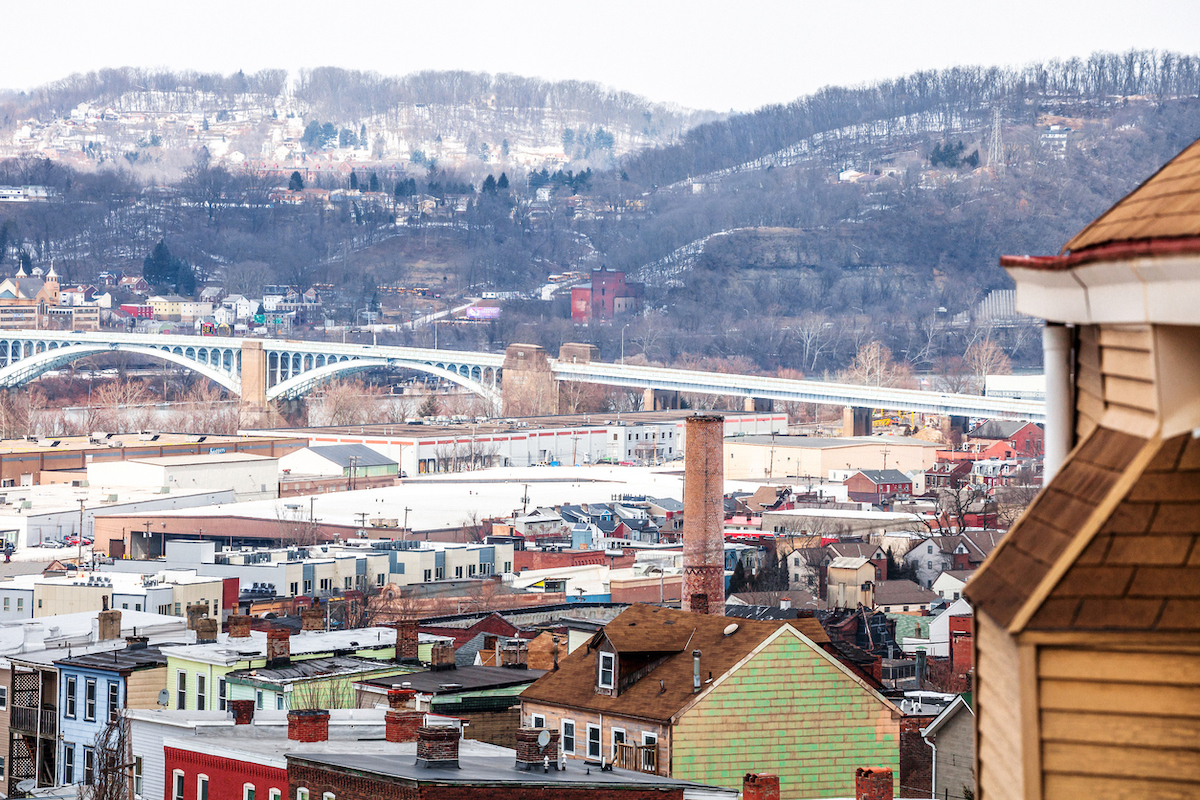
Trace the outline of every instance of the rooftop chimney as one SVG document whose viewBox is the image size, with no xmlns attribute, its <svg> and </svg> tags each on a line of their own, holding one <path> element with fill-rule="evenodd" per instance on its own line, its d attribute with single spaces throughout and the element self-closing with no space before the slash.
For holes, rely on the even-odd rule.
<svg viewBox="0 0 1200 800">
<path fill-rule="evenodd" d="M 231 700 L 228 704 L 233 715 L 236 725 L 247 725 L 252 723 L 254 715 L 255 705 L 255 700 Z"/>
<path fill-rule="evenodd" d="M 394 624 L 397 632 L 395 660 L 399 663 L 419 663 L 417 621 L 413 619 L 401 619 Z"/>
<path fill-rule="evenodd" d="M 206 602 L 203 604 L 191 604 L 186 607 L 187 627 L 190 630 L 196 630 L 196 625 L 200 620 L 209 616 L 209 608 Z"/>
<path fill-rule="evenodd" d="M 33 622 L 22 625 L 23 639 L 22 652 L 30 652 L 43 649 L 45 644 L 45 636 L 46 630 L 44 624 L 40 622 Z"/>
<path fill-rule="evenodd" d="M 205 617 L 197 620 L 195 629 L 198 644 L 217 642 L 218 625 L 215 619 L 209 617 Z"/>
<path fill-rule="evenodd" d="M 281 627 L 271 627 L 267 633 L 266 660 L 266 668 L 275 668 L 290 665 L 290 642 L 291 630 Z"/>
<path fill-rule="evenodd" d="M 780 781 L 777 775 L 762 773 L 746 773 L 743 778 L 742 800 L 780 800 Z"/>
<path fill-rule="evenodd" d="M 543 766 L 548 758 L 550 764 L 557 770 L 558 766 L 559 744 L 559 731 L 540 728 L 526 728 L 522 727 L 516 733 L 516 768 L 528 771 Z M 548 741 L 545 747 L 539 746 L 539 739 L 543 732 L 547 734 Z"/>
<path fill-rule="evenodd" d="M 686 421 L 686 442 L 684 498 L 684 556 L 683 597 L 689 598 L 688 610 L 694 613 L 724 615 L 724 495 L 723 462 L 724 417 L 717 415 L 688 417 Z"/>
<path fill-rule="evenodd" d="M 424 713 L 403 707 L 398 708 L 392 707 L 385 712 L 385 739 L 390 742 L 400 743 L 418 741 L 418 732 L 424 724 Z M 392 703 L 392 692 L 389 692 L 389 703 Z"/>
<path fill-rule="evenodd" d="M 228 631 L 230 639 L 243 639 L 250 638 L 252 617 L 245 615 L 233 614 L 228 619 Z"/>
<path fill-rule="evenodd" d="M 511 641 L 501 646 L 499 653 L 499 665 L 503 667 L 514 669 L 528 669 L 528 646 L 526 642 L 517 640 L 519 641 Z"/>
<path fill-rule="evenodd" d="M 855 800 L 893 800 L 893 773 L 891 769 L 886 767 L 876 767 L 874 768 L 857 768 L 855 779 Z"/>
<path fill-rule="evenodd" d="M 431 649 L 431 670 L 434 671 L 455 669 L 455 650 L 452 644 L 448 643 L 435 643 Z"/>
<path fill-rule="evenodd" d="M 98 641 L 107 641 L 121 638 L 121 610 L 104 610 L 98 613 L 98 622 L 97 637 Z"/>
<path fill-rule="evenodd" d="M 417 730 L 417 766 L 427 768 L 445 768 L 458 769 L 459 740 L 460 736 L 459 731 L 456 727 L 442 726 L 423 726 Z"/>
<path fill-rule="evenodd" d="M 324 608 L 319 607 L 301 610 L 301 631 L 323 631 L 326 629 Z"/>
<path fill-rule="evenodd" d="M 305 710 L 289 710 L 287 714 L 288 726 L 288 739 L 301 742 L 320 742 L 329 740 L 329 724 L 330 714 L 328 710 L 318 709 L 309 709 Z"/>
</svg>

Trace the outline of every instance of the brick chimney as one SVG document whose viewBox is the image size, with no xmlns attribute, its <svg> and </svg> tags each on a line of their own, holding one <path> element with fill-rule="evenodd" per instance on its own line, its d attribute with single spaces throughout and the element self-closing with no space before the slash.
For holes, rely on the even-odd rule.
<svg viewBox="0 0 1200 800">
<path fill-rule="evenodd" d="M 228 631 L 230 639 L 245 639 L 250 637 L 252 618 L 247 615 L 233 614 L 228 619 Z"/>
<path fill-rule="evenodd" d="M 516 768 L 528 770 L 543 766 L 548 757 L 550 766 L 557 770 L 558 766 L 559 742 L 559 732 L 542 728 L 520 728 L 516 733 Z M 538 740 L 543 732 L 549 734 L 549 741 L 544 748 L 539 745 Z"/>
<path fill-rule="evenodd" d="M 724 481 L 723 476 L 724 418 L 718 415 L 687 417 L 685 425 L 686 434 L 684 500 L 684 525 L 683 538 L 684 562 L 682 596 L 688 600 L 686 611 L 722 616 L 724 612 Z"/>
<path fill-rule="evenodd" d="M 400 743 L 418 741 L 418 731 L 424 724 L 424 712 L 409 709 L 403 706 L 389 708 L 385 713 L 385 739 L 390 742 Z M 393 693 L 389 691 L 389 704 L 393 702 Z M 409 690 L 408 695 L 416 695 Z"/>
<path fill-rule="evenodd" d="M 435 643 L 431 649 L 431 670 L 435 671 L 455 669 L 455 650 L 452 644 L 448 643 Z"/>
<path fill-rule="evenodd" d="M 228 704 L 233 714 L 236 725 L 247 725 L 252 723 L 254 717 L 255 705 L 255 700 L 231 700 Z"/>
<path fill-rule="evenodd" d="M 857 768 L 855 779 L 855 800 L 893 800 L 893 773 L 891 769 L 886 767 L 876 767 L 874 768 Z"/>
<path fill-rule="evenodd" d="M 427 768 L 459 768 L 458 760 L 460 735 L 457 728 L 445 726 L 422 726 L 417 731 L 417 766 Z"/>
<path fill-rule="evenodd" d="M 417 621 L 413 619 L 402 619 L 395 623 L 397 635 L 395 660 L 399 663 L 419 663 Z"/>
<path fill-rule="evenodd" d="M 290 644 L 291 630 L 281 627 L 271 627 L 267 633 L 266 660 L 266 668 L 274 668 L 290 664 Z"/>
<path fill-rule="evenodd" d="M 288 723 L 288 739 L 301 742 L 320 742 L 329 740 L 329 724 L 330 714 L 328 710 L 316 709 L 309 709 L 305 710 L 289 710 L 287 715 Z"/>
<path fill-rule="evenodd" d="M 325 631 L 325 612 L 323 608 L 318 607 L 301 610 L 301 631 Z"/>
<path fill-rule="evenodd" d="M 746 773 L 743 778 L 742 800 L 780 800 L 780 781 L 777 775 L 762 773 Z"/>
<path fill-rule="evenodd" d="M 218 627 L 216 619 L 206 617 L 197 621 L 196 630 L 197 644 L 208 643 L 213 643 L 217 642 Z"/>
<path fill-rule="evenodd" d="M 98 615 L 97 638 L 98 641 L 107 641 L 121 638 L 121 610 L 110 609 L 101 611 Z"/>
<path fill-rule="evenodd" d="M 523 641 L 507 642 L 500 648 L 499 659 L 499 665 L 507 668 L 516 669 L 528 669 L 528 645 Z"/>
<path fill-rule="evenodd" d="M 196 630 L 197 623 L 202 619 L 208 617 L 209 613 L 209 606 L 206 604 L 191 604 L 186 607 L 187 626 L 188 630 Z"/>
</svg>

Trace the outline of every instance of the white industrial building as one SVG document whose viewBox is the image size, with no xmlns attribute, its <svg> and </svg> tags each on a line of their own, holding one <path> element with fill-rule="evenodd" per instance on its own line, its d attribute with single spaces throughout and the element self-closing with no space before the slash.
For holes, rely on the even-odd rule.
<svg viewBox="0 0 1200 800">
<path fill-rule="evenodd" d="M 137 458 L 121 461 L 90 463 L 87 468 L 88 483 L 150 488 L 157 488 L 164 493 L 175 491 L 207 491 L 232 489 L 236 500 L 254 500 L 278 497 L 279 473 L 279 458 L 236 452 L 210 453 L 150 458 Z"/>
</svg>

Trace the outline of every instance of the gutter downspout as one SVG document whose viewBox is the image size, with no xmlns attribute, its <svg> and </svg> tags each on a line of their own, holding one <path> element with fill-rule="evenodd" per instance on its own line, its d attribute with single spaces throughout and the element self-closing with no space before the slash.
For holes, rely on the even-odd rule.
<svg viewBox="0 0 1200 800">
<path fill-rule="evenodd" d="M 931 792 L 930 796 L 936 798 L 936 762 L 937 758 L 936 753 L 937 749 L 936 744 L 923 736 L 923 739 L 927 745 L 931 747 L 932 753 L 931 776 Z"/>
<path fill-rule="evenodd" d="M 1043 486 L 1047 485 L 1061 466 L 1071 448 L 1073 407 L 1071 365 L 1072 329 L 1063 324 L 1047 322 L 1043 330 L 1043 354 L 1046 383 L 1045 411 L 1046 417 Z"/>
</svg>

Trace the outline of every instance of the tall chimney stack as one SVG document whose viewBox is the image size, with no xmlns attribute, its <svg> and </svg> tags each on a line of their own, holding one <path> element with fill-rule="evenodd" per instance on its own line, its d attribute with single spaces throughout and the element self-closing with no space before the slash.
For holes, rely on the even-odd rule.
<svg viewBox="0 0 1200 800">
<path fill-rule="evenodd" d="M 684 503 L 684 567 L 682 597 L 687 598 L 687 611 L 724 616 L 724 502 L 723 457 L 724 417 L 717 415 L 688 417 L 686 423 L 686 441 Z"/>
</svg>

